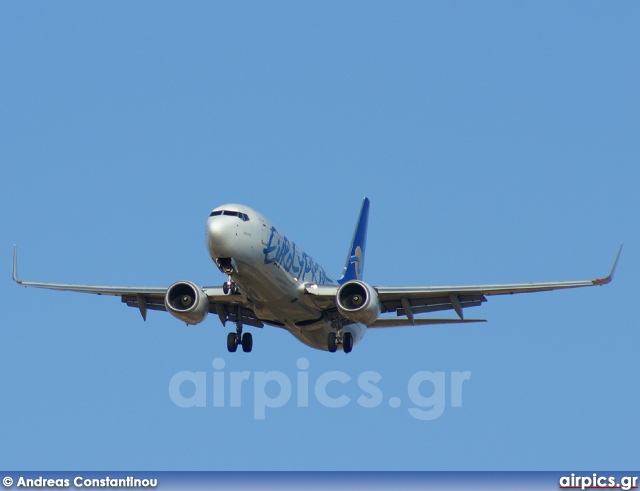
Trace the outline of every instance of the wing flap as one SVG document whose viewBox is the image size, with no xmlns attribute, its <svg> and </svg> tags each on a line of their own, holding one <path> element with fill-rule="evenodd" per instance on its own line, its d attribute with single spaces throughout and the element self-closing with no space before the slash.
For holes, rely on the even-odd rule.
<svg viewBox="0 0 640 491">
<path fill-rule="evenodd" d="M 470 307 L 479 306 L 486 301 L 486 297 L 480 294 L 472 295 L 458 295 L 452 298 L 452 295 L 444 295 L 440 294 L 432 297 L 421 295 L 407 295 L 403 296 L 398 299 L 393 298 L 388 301 L 386 297 L 379 293 L 381 301 L 381 312 L 385 313 L 390 312 L 396 312 L 399 317 L 407 314 L 406 303 L 411 307 L 411 313 L 415 314 L 433 312 L 447 310 L 455 310 L 460 315 L 456 307 L 462 309 Z M 458 306 L 453 305 L 456 298 Z"/>
<path fill-rule="evenodd" d="M 487 321 L 483 319 L 414 319 L 413 323 L 408 319 L 378 319 L 371 325 L 367 327 L 372 328 L 380 328 L 403 327 L 407 327 L 425 325 L 450 324 L 472 323 L 485 322 Z"/>
</svg>

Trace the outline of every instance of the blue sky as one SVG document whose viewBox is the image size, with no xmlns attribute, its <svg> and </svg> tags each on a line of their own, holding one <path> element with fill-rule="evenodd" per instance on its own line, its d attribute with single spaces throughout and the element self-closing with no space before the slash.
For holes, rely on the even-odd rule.
<svg viewBox="0 0 640 491">
<path fill-rule="evenodd" d="M 37 3 L 3 2 L 0 6 L 0 204 L 0 257 L 3 263 L 0 388 L 0 464 L 7 469 L 124 469 L 229 470 L 242 469 L 585 470 L 637 468 L 640 432 L 637 422 L 640 332 L 633 308 L 637 303 L 640 124 L 639 4 L 632 2 L 268 2 L 149 2 Z M 495 298 L 467 315 L 490 320 L 485 324 L 371 331 L 349 356 L 311 350 L 276 328 L 254 329 L 254 353 L 227 354 L 224 329 L 214 316 L 189 329 L 165 313 L 151 312 L 146 323 L 116 298 L 18 288 L 10 279 L 12 246 L 18 244 L 21 276 L 28 280 L 101 284 L 166 286 L 182 278 L 213 286 L 225 280 L 210 261 L 204 242 L 204 225 L 211 209 L 228 201 L 248 204 L 268 216 L 331 273 L 339 275 L 363 195 L 372 200 L 364 280 L 376 285 L 432 285 L 584 279 L 606 275 L 621 241 L 626 243 L 614 283 L 608 287 Z M 307 359 L 310 386 L 326 371 L 344 371 L 352 381 L 330 385 L 332 396 L 346 395 L 352 401 L 344 408 L 327 408 L 310 393 L 308 408 L 297 407 L 295 396 L 281 408 L 267 409 L 265 420 L 254 420 L 254 374 L 278 370 L 296 383 L 299 358 Z M 440 418 L 421 422 L 410 415 L 407 385 L 414 373 L 445 372 L 447 402 Z M 214 408 L 210 400 L 215 358 L 225 360 L 224 374 L 248 370 L 251 376 L 240 408 Z M 169 381 L 180 371 L 206 372 L 207 407 L 180 408 L 169 397 Z M 373 409 L 358 406 L 358 375 L 368 371 L 380 373 L 383 402 Z M 462 407 L 451 407 L 451 373 L 472 372 L 463 386 Z M 391 397 L 400 398 L 400 408 L 388 405 Z"/>
</svg>

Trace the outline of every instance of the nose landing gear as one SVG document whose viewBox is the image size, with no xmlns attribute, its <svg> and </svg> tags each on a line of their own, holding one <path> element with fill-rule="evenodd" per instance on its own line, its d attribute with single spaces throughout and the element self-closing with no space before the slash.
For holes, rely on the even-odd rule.
<svg viewBox="0 0 640 491">
<path fill-rule="evenodd" d="M 222 286 L 224 294 L 229 294 L 233 295 L 239 293 L 239 289 L 237 284 L 232 280 L 231 274 L 229 274 L 228 277 L 228 281 L 223 284 Z"/>
<path fill-rule="evenodd" d="M 216 263 L 223 274 L 227 274 L 229 280 L 222 285 L 224 294 L 238 294 L 238 287 L 236 283 L 232 280 L 232 274 L 238 271 L 238 266 L 233 258 L 217 258 Z"/>
</svg>

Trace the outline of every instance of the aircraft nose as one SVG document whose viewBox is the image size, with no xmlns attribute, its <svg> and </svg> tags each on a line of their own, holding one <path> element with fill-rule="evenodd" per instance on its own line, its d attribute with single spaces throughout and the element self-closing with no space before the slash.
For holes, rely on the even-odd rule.
<svg viewBox="0 0 640 491">
<path fill-rule="evenodd" d="M 229 221 L 225 217 L 215 216 L 209 218 L 207 224 L 207 243 L 210 254 L 215 257 L 231 257 L 230 238 L 231 240 Z"/>
</svg>

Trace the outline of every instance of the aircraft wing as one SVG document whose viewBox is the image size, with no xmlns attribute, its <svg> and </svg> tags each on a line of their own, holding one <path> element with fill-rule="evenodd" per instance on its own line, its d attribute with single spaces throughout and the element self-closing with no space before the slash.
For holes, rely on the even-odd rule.
<svg viewBox="0 0 640 491">
<path fill-rule="evenodd" d="M 398 317 L 405 316 L 405 319 L 378 319 L 371 327 L 396 327 L 404 325 L 419 325 L 468 322 L 464 318 L 463 309 L 480 305 L 487 300 L 486 296 L 526 293 L 604 285 L 612 281 L 622 248 L 621 245 L 608 277 L 587 280 L 533 283 L 443 286 L 396 287 L 380 286 L 374 287 L 377 292 L 380 305 L 381 313 L 395 312 Z M 306 289 L 307 293 L 315 296 L 316 303 L 326 308 L 335 307 L 335 299 L 338 290 L 337 286 L 318 285 L 316 288 L 312 286 Z M 415 314 L 434 312 L 445 310 L 454 310 L 460 319 L 415 319 Z M 482 320 L 468 320 L 478 322 Z"/>
<path fill-rule="evenodd" d="M 166 310 L 164 300 L 168 287 L 116 286 L 102 286 L 92 285 L 51 283 L 24 281 L 17 278 L 17 253 L 14 245 L 13 267 L 12 276 L 14 281 L 21 286 L 101 295 L 120 296 L 123 303 L 131 307 L 135 307 L 139 309 L 144 320 L 146 320 L 147 310 Z M 243 294 L 229 295 L 224 293 L 222 287 L 202 287 L 203 292 L 207 295 L 209 302 L 209 312 L 218 315 L 223 323 L 227 320 L 235 322 L 237 314 L 242 316 L 242 323 L 258 327 L 264 326 L 254 313 Z"/>
</svg>

